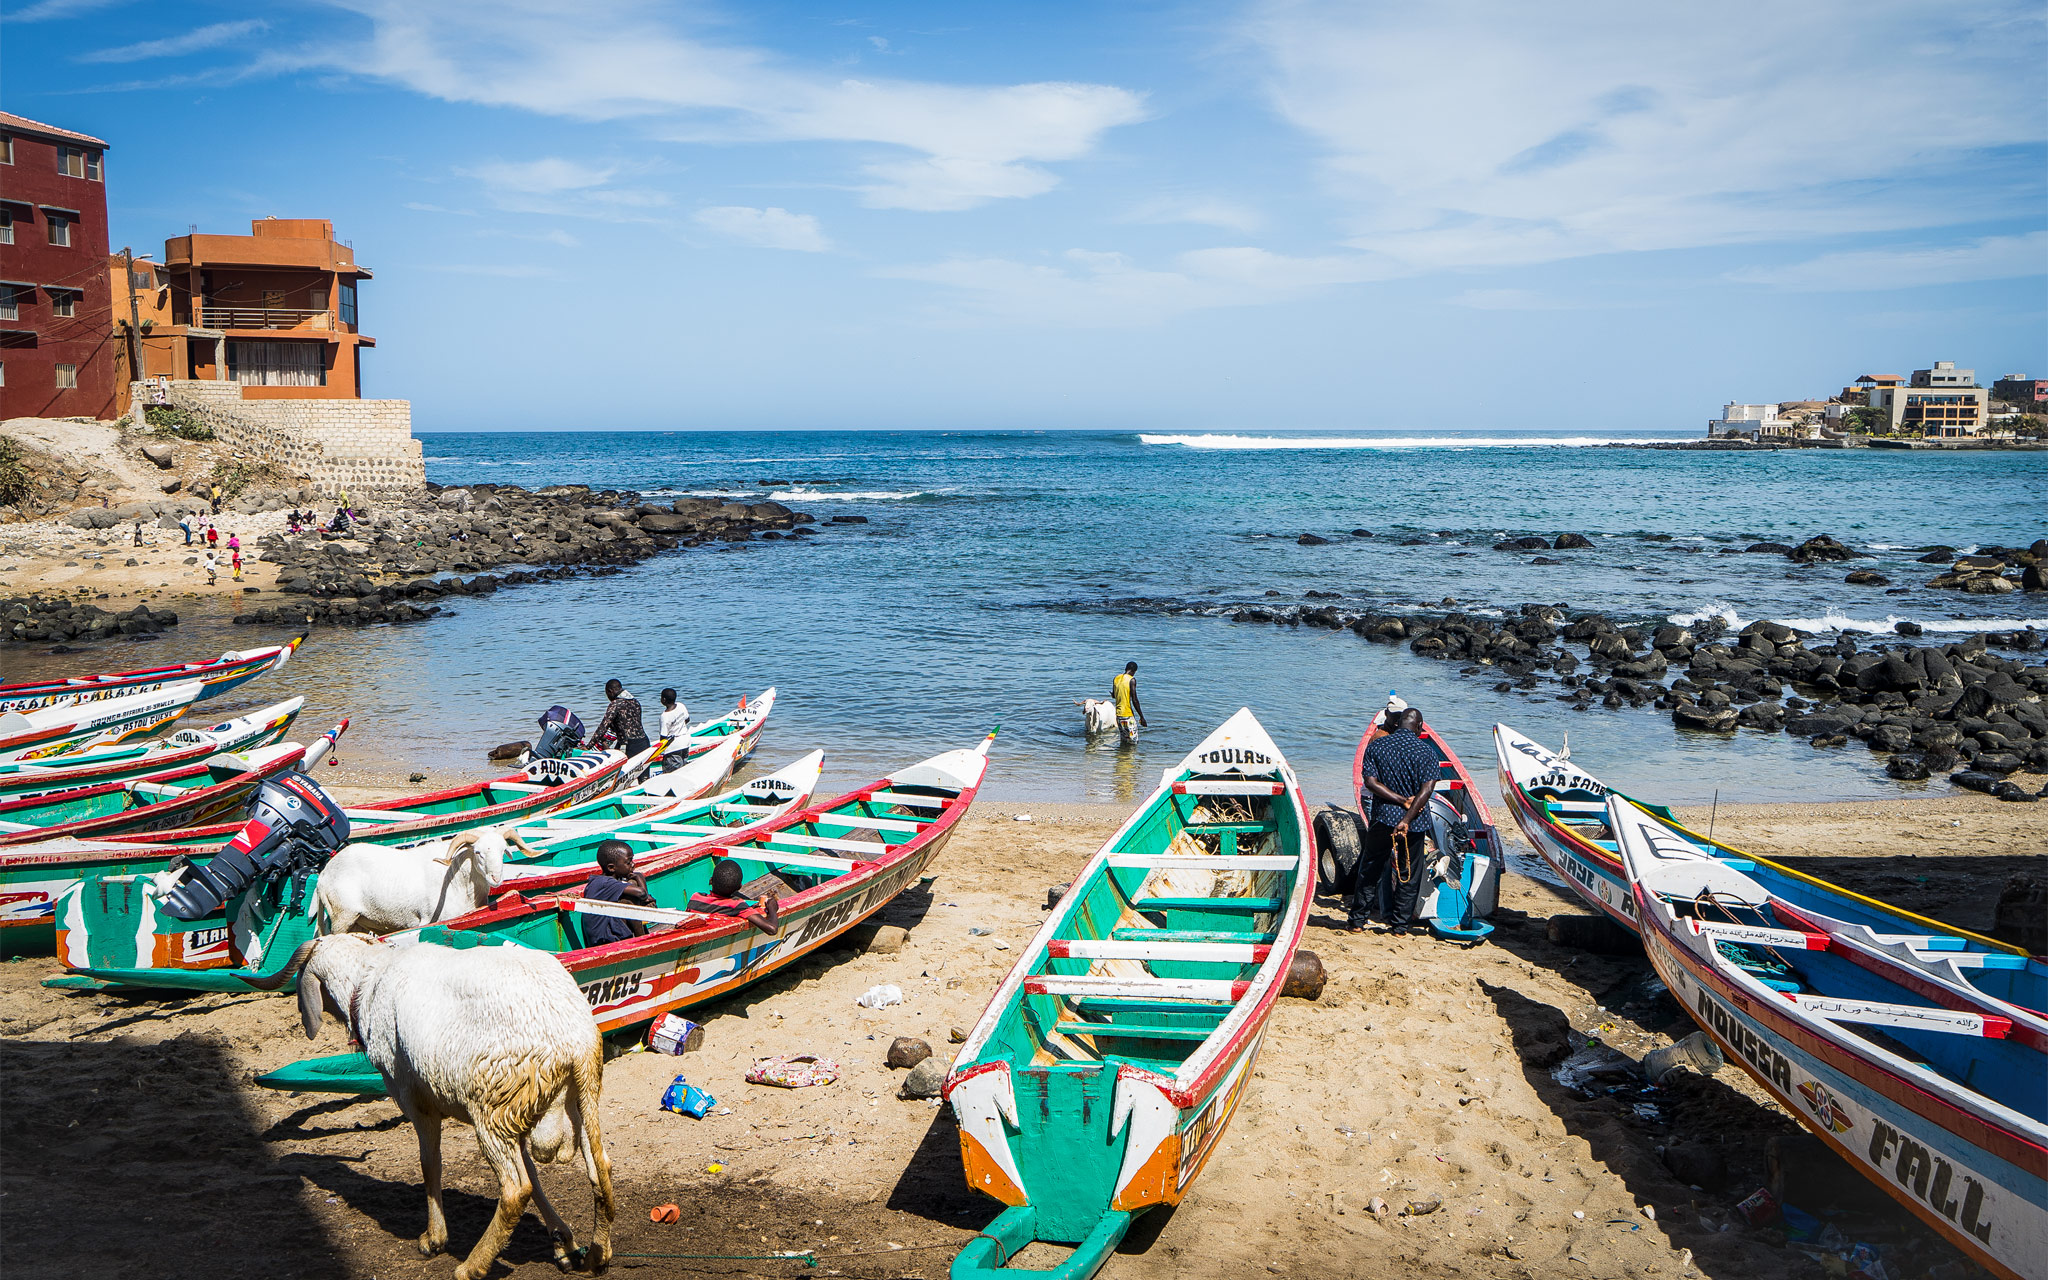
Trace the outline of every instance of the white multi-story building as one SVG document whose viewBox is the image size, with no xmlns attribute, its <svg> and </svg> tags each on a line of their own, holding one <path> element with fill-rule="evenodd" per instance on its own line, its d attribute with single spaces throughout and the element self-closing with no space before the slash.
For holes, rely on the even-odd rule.
<svg viewBox="0 0 2048 1280">
<path fill-rule="evenodd" d="M 1747 437 L 1755 438 L 1767 434 L 1778 434 L 1776 429 L 1782 424 L 1777 403 L 1753 404 L 1727 403 L 1720 418 L 1708 422 L 1708 438 Z"/>
</svg>

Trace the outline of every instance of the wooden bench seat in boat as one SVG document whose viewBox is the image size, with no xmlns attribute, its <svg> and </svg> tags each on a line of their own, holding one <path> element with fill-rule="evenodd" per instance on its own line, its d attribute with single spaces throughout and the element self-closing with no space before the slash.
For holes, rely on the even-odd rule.
<svg viewBox="0 0 2048 1280">
<path fill-rule="evenodd" d="M 1249 980 L 1128 977 L 1113 975 L 1049 975 L 1028 976 L 1024 982 L 1025 993 L 1033 995 L 1075 996 L 1131 996 L 1143 998 L 1225 1002 L 1237 1001 L 1250 986 Z"/>
<path fill-rule="evenodd" d="M 1065 940 L 1054 939 L 1047 943 L 1047 954 L 1056 958 L 1083 959 L 1122 959 L 1148 961 L 1180 961 L 1247 964 L 1262 963 L 1270 952 L 1270 945 L 1250 942 L 1226 941 L 1189 941 Z"/>
<path fill-rule="evenodd" d="M 1202 910 L 1244 914 L 1277 913 L 1285 908 L 1285 900 L 1272 898 L 1232 897 L 1156 897 L 1133 900 L 1132 907 L 1139 911 Z"/>
<path fill-rule="evenodd" d="M 1226 854 L 1204 855 L 1140 854 L 1110 854 L 1105 861 L 1110 867 L 1123 868 L 1285 871 L 1294 869 L 1300 864 L 1297 858 L 1281 855 L 1246 855 Z"/>
<path fill-rule="evenodd" d="M 1216 942 L 1270 944 L 1277 938 L 1277 930 L 1251 931 L 1194 930 L 1140 927 L 1119 927 L 1112 930 L 1111 939 L 1118 941 L 1151 942 Z"/>
</svg>

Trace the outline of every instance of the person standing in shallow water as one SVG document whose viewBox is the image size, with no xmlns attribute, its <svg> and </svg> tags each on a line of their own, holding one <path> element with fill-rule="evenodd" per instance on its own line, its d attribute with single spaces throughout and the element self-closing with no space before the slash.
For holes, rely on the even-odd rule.
<svg viewBox="0 0 2048 1280">
<path fill-rule="evenodd" d="M 1412 832 L 1412 824 L 1426 806 L 1441 772 L 1441 759 L 1418 735 L 1425 722 L 1422 714 L 1397 697 L 1390 697 L 1383 724 L 1386 731 L 1374 738 L 1365 753 L 1360 809 L 1369 818 L 1365 840 L 1348 901 L 1348 929 L 1363 932 L 1376 912 L 1391 929 L 1409 925 L 1425 867 L 1425 849 Z"/>
<path fill-rule="evenodd" d="M 1141 726 L 1149 727 L 1144 715 L 1136 686 L 1137 663 L 1129 662 L 1122 673 L 1113 678 L 1112 687 L 1120 744 L 1134 744 L 1137 739 L 1137 729 Z"/>
</svg>

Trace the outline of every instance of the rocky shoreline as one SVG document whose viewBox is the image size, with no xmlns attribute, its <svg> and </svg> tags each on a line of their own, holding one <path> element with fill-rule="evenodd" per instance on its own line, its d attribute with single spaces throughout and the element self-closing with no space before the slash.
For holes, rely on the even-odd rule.
<svg viewBox="0 0 2048 1280">
<path fill-rule="evenodd" d="M 510 483 L 447 487 L 430 484 L 425 502 L 376 508 L 348 533 L 274 534 L 258 540 L 259 560 L 276 565 L 278 591 L 307 597 L 306 602 L 266 606 L 235 616 L 236 623 L 319 623 L 357 626 L 380 622 L 413 622 L 437 615 L 441 606 L 420 602 L 495 593 L 500 588 L 582 575 L 607 576 L 660 553 L 720 543 L 798 540 L 819 534 L 817 518 L 772 501 L 746 504 L 686 497 L 664 506 L 645 503 L 637 491 L 593 490 L 588 485 L 552 485 L 530 491 Z M 838 517 L 826 524 L 866 523 L 862 517 Z M 504 574 L 483 571 L 518 565 Z"/>
<path fill-rule="evenodd" d="M 1348 630 L 1370 643 L 1406 646 L 1418 656 L 1460 664 L 1460 674 L 1494 679 L 1496 693 L 1557 685 L 1556 699 L 1574 710 L 1655 706 L 1683 730 L 1719 736 L 1746 729 L 1804 736 L 1817 747 L 1840 746 L 1854 737 L 1885 757 L 1888 775 L 1912 781 L 1954 769 L 1951 782 L 2017 802 L 2048 796 L 2010 781 L 2007 774 L 2048 772 L 2048 663 L 1995 653 L 2038 654 L 2048 649 L 2048 637 L 2032 628 L 1977 633 L 1953 644 L 1913 644 L 1923 628 L 1901 621 L 1893 637 L 1858 640 L 1844 633 L 1820 644 L 1815 634 L 1763 620 L 1732 633 L 1718 618 L 1683 625 L 1625 620 L 1560 604 L 1523 604 L 1510 616 L 1494 617 L 1473 611 L 1366 613 L 1318 603 L 1337 593 L 1311 590 L 1302 605 L 1232 605 L 1164 598 L 1128 598 L 1087 606 L 1128 612 L 1210 616 L 1246 623 Z M 1994 548 L 1960 559 L 1948 548 L 1921 559 L 1949 566 L 1932 585 L 1976 592 L 2034 590 L 2048 561 L 2048 539 L 2025 549 Z M 1759 544 L 1748 550 L 1781 553 L 1800 564 L 1846 560 L 1858 554 L 1824 534 L 1799 545 Z M 1533 550 L 1522 538 L 1497 544 L 1500 550 Z M 2004 576 L 2014 564 L 2024 568 L 2020 579 Z M 1569 534 L 1549 546 L 1571 545 Z"/>
</svg>

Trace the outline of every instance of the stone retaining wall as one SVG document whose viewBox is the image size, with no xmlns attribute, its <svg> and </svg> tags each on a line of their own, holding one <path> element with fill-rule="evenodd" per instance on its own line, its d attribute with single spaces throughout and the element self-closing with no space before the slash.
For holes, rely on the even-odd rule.
<svg viewBox="0 0 2048 1280">
<path fill-rule="evenodd" d="M 168 383 L 167 402 L 204 420 L 219 439 L 237 452 L 307 475 L 322 493 L 333 495 L 344 488 L 362 492 L 420 492 L 425 484 L 422 444 L 412 438 L 408 400 L 243 400 L 238 383 L 177 379 Z M 133 403 L 151 404 L 153 392 L 149 384 L 133 383 Z"/>
</svg>

